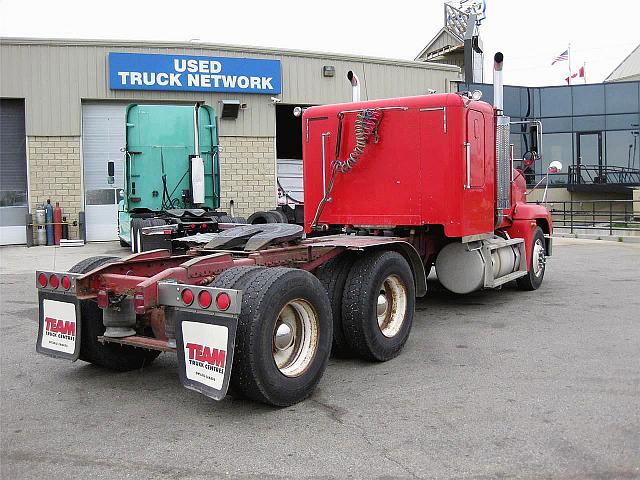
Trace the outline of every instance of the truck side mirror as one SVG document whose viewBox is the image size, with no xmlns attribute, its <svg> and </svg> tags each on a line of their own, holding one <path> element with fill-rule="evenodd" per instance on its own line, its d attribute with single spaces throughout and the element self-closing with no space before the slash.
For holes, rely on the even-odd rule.
<svg viewBox="0 0 640 480">
<path fill-rule="evenodd" d="M 530 130 L 529 128 L 531 145 L 530 149 L 532 152 L 536 152 L 538 157 L 541 157 L 540 144 L 541 146 L 541 133 L 538 123 L 533 123 L 535 124 L 530 125 Z"/>
</svg>

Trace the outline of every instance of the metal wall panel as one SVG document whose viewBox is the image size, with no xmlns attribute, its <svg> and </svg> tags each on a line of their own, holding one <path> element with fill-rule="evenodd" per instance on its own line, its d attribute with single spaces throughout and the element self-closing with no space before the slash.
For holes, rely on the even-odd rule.
<svg viewBox="0 0 640 480">
<path fill-rule="evenodd" d="M 237 56 L 278 59 L 282 61 L 283 92 L 281 96 L 283 103 L 318 104 L 351 101 L 350 85 L 345 79 L 347 71 L 352 70 L 362 79 L 362 96 L 369 99 L 422 94 L 431 88 L 441 92 L 450 90 L 449 83 L 459 79 L 459 68 L 440 64 L 367 58 L 333 54 L 276 50 L 248 47 L 214 46 L 162 43 L 40 40 L 30 39 L 0 39 L 0 96 L 26 98 L 26 121 L 27 135 L 58 136 L 80 136 L 82 100 L 121 100 L 127 102 L 188 102 L 203 101 L 216 108 L 221 99 L 236 99 L 247 105 L 236 120 L 221 120 L 220 134 L 224 136 L 273 136 L 275 132 L 275 112 L 269 95 L 227 93 L 128 91 L 109 90 L 107 56 L 109 52 L 180 54 L 212 56 Z M 322 65 L 334 65 L 336 76 L 328 79 L 322 76 Z"/>
</svg>

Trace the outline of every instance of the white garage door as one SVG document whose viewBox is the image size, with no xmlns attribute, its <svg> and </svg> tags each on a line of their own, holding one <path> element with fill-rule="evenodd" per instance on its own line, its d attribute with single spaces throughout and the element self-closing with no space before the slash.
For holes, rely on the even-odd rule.
<svg viewBox="0 0 640 480">
<path fill-rule="evenodd" d="M 29 210 L 27 204 L 27 173 L 24 99 L 0 99 L 0 245 L 17 244 L 25 244 L 26 238 L 25 218 Z"/>
<path fill-rule="evenodd" d="M 123 163 L 124 154 L 120 150 L 125 144 L 125 120 L 126 104 L 89 103 L 83 104 L 82 117 L 82 139 L 85 211 L 87 241 L 95 241 L 114 240 L 118 238 L 117 225 L 117 207 L 119 199 L 119 192 L 124 188 Z M 109 162 L 113 162 L 115 177 L 113 183 L 109 183 L 108 168 Z"/>
</svg>

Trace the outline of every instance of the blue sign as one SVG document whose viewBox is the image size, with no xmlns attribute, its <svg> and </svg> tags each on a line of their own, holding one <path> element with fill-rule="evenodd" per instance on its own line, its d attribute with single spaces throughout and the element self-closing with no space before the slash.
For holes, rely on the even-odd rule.
<svg viewBox="0 0 640 480">
<path fill-rule="evenodd" d="M 281 94 L 281 68 L 279 60 L 225 57 L 214 57 L 179 55 L 121 53 L 109 52 L 109 71 L 110 89 L 115 90 L 147 90 L 180 91 L 228 92 L 267 94 Z"/>
</svg>

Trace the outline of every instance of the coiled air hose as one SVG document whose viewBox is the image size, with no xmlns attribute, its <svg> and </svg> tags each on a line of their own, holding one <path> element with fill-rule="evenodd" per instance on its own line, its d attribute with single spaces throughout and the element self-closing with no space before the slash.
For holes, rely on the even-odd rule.
<svg viewBox="0 0 640 480">
<path fill-rule="evenodd" d="M 329 181 L 328 186 L 323 198 L 318 205 L 317 211 L 311 224 L 312 229 L 317 228 L 317 223 L 324 207 L 329 199 L 334 185 L 335 179 L 337 173 L 349 173 L 361 158 L 365 151 L 366 146 L 371 136 L 374 138 L 374 143 L 378 143 L 379 139 L 378 130 L 383 117 L 383 111 L 375 109 L 366 109 L 358 111 L 354 123 L 355 145 L 352 151 L 344 161 L 338 160 L 340 149 L 343 114 L 339 114 L 339 121 L 336 151 L 336 159 L 332 163 L 332 173 Z"/>
</svg>

